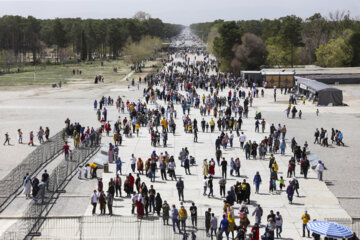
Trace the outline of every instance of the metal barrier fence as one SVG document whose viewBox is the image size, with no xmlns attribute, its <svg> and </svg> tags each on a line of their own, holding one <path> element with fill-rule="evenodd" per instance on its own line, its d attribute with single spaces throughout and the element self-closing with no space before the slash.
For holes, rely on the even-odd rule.
<svg viewBox="0 0 360 240">
<path fill-rule="evenodd" d="M 12 226 L 3 236 L 4 239 L 25 239 L 38 231 L 44 222 L 47 215 L 53 206 L 60 193 L 64 191 L 67 184 L 76 173 L 76 171 L 79 165 L 87 161 L 99 149 L 100 143 L 100 136 L 98 132 L 94 132 L 95 136 L 93 145 L 89 146 L 82 142 L 80 146 L 73 151 L 72 160 L 63 159 L 50 175 L 49 180 L 43 195 L 40 190 L 36 198 L 39 200 L 35 201 L 32 201 L 24 214 L 24 218 Z"/>
<path fill-rule="evenodd" d="M 164 225 L 161 217 L 150 217 L 142 219 L 137 219 L 136 216 L 87 216 L 85 217 L 59 218 L 51 218 L 46 220 L 40 229 L 41 236 L 35 237 L 33 238 L 39 240 L 60 239 L 64 239 L 99 240 L 123 239 L 130 240 L 171 240 L 169 239 L 176 240 L 184 239 L 183 234 L 179 234 L 176 228 L 177 233 L 173 233 L 172 222 L 169 218 L 169 225 Z M 195 239 L 206 239 L 205 224 L 205 217 L 197 217 L 197 229 L 193 228 L 191 220 L 189 216 L 186 222 L 186 234 L 188 234 L 188 239 L 191 239 L 191 232 L 194 232 L 197 238 Z"/>
<path fill-rule="evenodd" d="M 40 145 L 32 152 L 17 166 L 8 174 L 4 178 L 0 180 L 0 209 L 4 210 L 3 209 L 7 202 L 12 196 L 16 194 L 23 184 L 24 176 L 28 173 L 32 175 L 44 164 L 50 160 L 55 158 L 61 151 L 64 143 L 62 135 L 62 131 L 60 131 L 46 142 Z"/>
</svg>

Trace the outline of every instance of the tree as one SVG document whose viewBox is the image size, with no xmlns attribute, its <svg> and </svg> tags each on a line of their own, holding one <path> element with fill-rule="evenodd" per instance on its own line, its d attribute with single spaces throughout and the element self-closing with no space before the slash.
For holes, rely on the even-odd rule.
<svg viewBox="0 0 360 240">
<path fill-rule="evenodd" d="M 245 33 L 242 39 L 242 44 L 234 46 L 233 50 L 235 57 L 232 62 L 232 67 L 235 68 L 249 70 L 257 70 L 265 63 L 267 54 L 266 46 L 262 39 L 251 33 Z"/>
<path fill-rule="evenodd" d="M 162 41 L 158 38 L 154 38 L 149 36 L 145 36 L 138 42 L 134 42 L 130 40 L 129 39 L 124 49 L 125 61 L 130 64 L 133 64 L 136 71 L 140 69 L 139 68 L 142 62 L 147 59 L 153 56 L 161 47 Z"/>
<path fill-rule="evenodd" d="M 348 41 L 348 44 L 351 46 L 353 55 L 352 54 L 351 66 L 359 66 L 360 64 L 360 32 L 353 32 Z"/>
<path fill-rule="evenodd" d="M 304 46 L 301 50 L 300 57 L 303 64 L 311 64 L 316 61 L 316 56 L 315 51 L 321 44 L 325 44 L 329 40 L 330 34 L 329 28 L 326 19 L 319 13 L 315 13 L 314 15 L 308 18 L 303 22 L 301 35 Z"/>
<path fill-rule="evenodd" d="M 86 38 L 84 31 L 82 31 L 81 36 L 81 50 L 80 57 L 82 61 L 88 60 L 87 59 L 87 53 Z"/>
<path fill-rule="evenodd" d="M 142 21 L 148 20 L 152 17 L 151 16 L 150 14 L 143 11 L 138 11 L 138 12 L 134 14 L 133 18 L 137 20 Z"/>
<path fill-rule="evenodd" d="M 56 56 L 56 61 L 58 61 L 59 51 L 60 53 L 60 48 L 65 48 L 67 44 L 66 33 L 60 19 L 57 18 L 53 23 L 52 30 L 52 35 L 53 41 L 56 46 L 56 52 L 57 58 Z"/>
<path fill-rule="evenodd" d="M 214 47 L 214 42 L 215 38 L 220 37 L 220 35 L 218 31 L 218 25 L 213 25 L 208 35 L 207 40 L 207 44 L 208 52 L 213 54 L 217 54 L 214 52 L 213 45 Z"/>
<path fill-rule="evenodd" d="M 324 67 L 335 67 L 348 66 L 351 62 L 353 55 L 353 53 L 350 45 L 346 43 L 345 39 L 344 39 L 340 37 L 335 39 L 331 39 L 327 44 L 321 44 L 317 50 L 316 49 L 317 64 Z"/>
<path fill-rule="evenodd" d="M 225 22 L 220 25 L 218 29 L 220 36 L 215 38 L 213 44 L 213 48 L 215 55 L 219 56 L 221 62 L 221 66 L 222 70 L 230 70 L 231 68 L 231 62 L 234 57 L 233 47 L 237 44 L 241 44 L 241 39 L 242 31 L 240 27 L 234 22 L 236 21 L 231 21 L 229 22 Z"/>
<path fill-rule="evenodd" d="M 301 36 L 302 25 L 301 27 L 302 20 L 301 18 L 294 16 L 296 15 L 290 15 L 292 16 L 287 16 L 279 19 L 281 23 L 280 27 L 279 36 L 280 43 L 283 49 L 289 49 L 290 55 L 290 64 L 292 68 L 294 64 L 295 51 L 296 52 L 297 51 L 297 47 L 303 46 Z"/>
</svg>

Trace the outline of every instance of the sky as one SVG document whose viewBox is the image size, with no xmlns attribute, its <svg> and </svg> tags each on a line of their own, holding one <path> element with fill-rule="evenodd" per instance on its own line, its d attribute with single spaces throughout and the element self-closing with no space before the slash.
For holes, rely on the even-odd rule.
<svg viewBox="0 0 360 240">
<path fill-rule="evenodd" d="M 30 15 L 40 19 L 74 17 L 103 19 L 101 18 L 131 18 L 137 11 L 144 11 L 150 14 L 154 18 L 159 18 L 165 22 L 180 24 L 188 26 L 192 23 L 211 21 L 218 19 L 231 20 L 243 20 L 267 18 L 272 19 L 294 14 L 305 19 L 317 12 L 321 13 L 324 16 L 328 16 L 329 12 L 340 11 L 350 11 L 352 17 L 356 17 L 360 20 L 360 0 L 104 0 L 100 1 L 76 0 L 0 0 L 0 16 L 7 15 L 17 15 L 26 16 Z"/>
</svg>

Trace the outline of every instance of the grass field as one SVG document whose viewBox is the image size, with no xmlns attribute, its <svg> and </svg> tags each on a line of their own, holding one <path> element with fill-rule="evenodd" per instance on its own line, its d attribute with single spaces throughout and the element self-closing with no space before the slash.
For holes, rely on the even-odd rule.
<svg viewBox="0 0 360 240">
<path fill-rule="evenodd" d="M 38 85 L 50 85 L 54 83 L 57 83 L 61 80 L 63 84 L 77 81 L 84 82 L 93 82 L 96 75 L 103 75 L 105 79 L 105 82 L 113 82 L 121 80 L 129 73 L 131 72 L 130 67 L 125 64 L 123 60 L 116 60 L 112 61 L 104 61 L 104 66 L 102 66 L 100 61 L 89 62 L 76 64 L 55 65 L 41 66 L 36 66 L 36 76 L 34 80 L 34 72 L 32 67 L 23 72 L 0 75 L 0 86 L 15 86 Z M 77 69 L 82 70 L 82 74 L 77 74 L 73 75 L 72 70 Z M 118 72 L 113 71 L 114 66 L 118 68 Z"/>
</svg>

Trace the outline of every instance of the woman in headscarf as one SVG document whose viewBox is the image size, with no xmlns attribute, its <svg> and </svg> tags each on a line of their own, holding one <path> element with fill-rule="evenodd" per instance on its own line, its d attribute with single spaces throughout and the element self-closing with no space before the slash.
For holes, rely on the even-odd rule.
<svg viewBox="0 0 360 240">
<path fill-rule="evenodd" d="M 32 196 L 35 197 L 37 196 L 39 189 L 38 184 L 39 186 L 39 182 L 40 184 L 38 177 L 37 179 L 37 175 L 36 177 L 35 175 L 32 181 Z"/>
<path fill-rule="evenodd" d="M 32 198 L 30 196 L 32 184 L 31 179 L 28 173 L 27 173 L 25 178 L 24 179 L 23 185 L 24 189 L 24 193 L 26 197 L 26 199 Z"/>
<path fill-rule="evenodd" d="M 108 163 L 113 163 L 114 159 L 114 149 L 111 143 L 109 143 L 108 156 Z"/>
<path fill-rule="evenodd" d="M 103 185 L 102 178 L 98 178 L 98 192 L 102 192 L 103 190 Z"/>
<path fill-rule="evenodd" d="M 142 194 L 139 194 L 137 200 L 136 199 L 137 213 L 137 218 L 142 218 L 144 215 L 144 203 L 143 199 Z"/>
<path fill-rule="evenodd" d="M 100 214 L 105 215 L 106 209 L 106 196 L 104 192 L 102 191 L 101 191 L 99 196 L 100 210 Z"/>
<path fill-rule="evenodd" d="M 206 176 L 209 174 L 209 168 L 208 170 L 209 166 L 206 159 L 205 159 L 203 163 L 203 175 Z"/>
<path fill-rule="evenodd" d="M 215 162 L 214 161 L 210 161 L 209 166 L 209 174 L 211 175 L 215 175 Z"/>
<path fill-rule="evenodd" d="M 160 216 L 160 212 L 162 207 L 162 199 L 160 195 L 160 193 L 157 193 L 156 197 L 155 198 L 155 211 L 156 211 L 158 216 Z"/>
<path fill-rule="evenodd" d="M 143 174 L 144 169 L 144 165 L 143 161 L 139 156 L 137 163 L 137 169 L 139 173 Z"/>
</svg>

